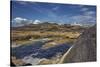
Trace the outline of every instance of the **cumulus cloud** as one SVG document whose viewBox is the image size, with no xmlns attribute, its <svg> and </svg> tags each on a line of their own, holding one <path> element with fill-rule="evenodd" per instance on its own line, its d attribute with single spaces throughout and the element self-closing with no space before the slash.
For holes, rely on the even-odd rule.
<svg viewBox="0 0 100 67">
<path fill-rule="evenodd" d="M 21 23 L 21 21 L 27 21 L 27 19 L 19 17 L 15 17 L 17 18 L 14 18 L 14 21 L 17 23 Z"/>
<path fill-rule="evenodd" d="M 32 20 L 29 20 L 25 18 L 17 17 L 12 20 L 12 25 L 15 26 L 21 26 L 26 25 L 32 23 Z"/>
<path fill-rule="evenodd" d="M 36 20 L 32 23 L 34 24 L 38 24 L 42 22 L 38 20 L 37 20 Z"/>
<path fill-rule="evenodd" d="M 25 18 L 19 17 L 17 17 L 13 19 L 12 22 L 12 26 L 15 27 L 22 26 L 30 24 L 36 24 L 43 23 L 41 21 L 37 19 L 33 21 L 34 20 L 30 20 Z"/>
</svg>

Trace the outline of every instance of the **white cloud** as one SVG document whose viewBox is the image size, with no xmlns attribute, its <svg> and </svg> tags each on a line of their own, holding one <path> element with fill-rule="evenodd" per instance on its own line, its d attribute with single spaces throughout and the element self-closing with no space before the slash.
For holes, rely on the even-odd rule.
<svg viewBox="0 0 100 67">
<path fill-rule="evenodd" d="M 12 26 L 17 27 L 18 26 L 22 26 L 30 24 L 36 24 L 43 23 L 37 19 L 33 21 L 34 20 L 30 20 L 25 18 L 19 17 L 17 17 L 13 19 L 12 22 Z"/>
<path fill-rule="evenodd" d="M 92 20 L 93 17 L 86 15 L 78 15 L 71 17 L 71 18 L 79 22 L 88 21 L 90 18 Z"/>
<path fill-rule="evenodd" d="M 18 1 L 19 4 L 23 5 L 27 5 L 29 3 L 25 1 Z"/>
<path fill-rule="evenodd" d="M 19 17 L 16 17 L 16 19 L 15 17 L 13 21 L 17 23 L 21 23 L 23 21 L 27 21 L 27 19 Z"/>
<path fill-rule="evenodd" d="M 32 20 L 24 19 L 26 18 L 17 17 L 12 20 L 12 25 L 15 26 L 21 26 L 26 25 L 32 23 Z"/>
<path fill-rule="evenodd" d="M 42 22 L 38 20 L 37 20 L 36 20 L 32 23 L 34 24 L 38 24 Z"/>
<path fill-rule="evenodd" d="M 86 8 L 82 8 L 81 11 L 88 11 L 90 9 Z"/>
<path fill-rule="evenodd" d="M 91 11 L 86 11 L 81 15 L 77 15 L 70 17 L 70 18 L 76 22 L 80 22 L 84 24 L 89 23 L 95 23 L 96 21 L 96 19 L 95 12 Z"/>
<path fill-rule="evenodd" d="M 94 15 L 96 15 L 95 11 L 92 11 L 88 8 L 83 5 L 77 6 L 77 7 L 81 9 L 79 10 L 83 12 L 80 13 L 83 13 L 79 15 L 75 15 L 71 17 L 69 18 L 76 21 L 74 22 L 80 22 L 87 23 L 92 22 L 96 22 L 96 16 Z"/>
<path fill-rule="evenodd" d="M 93 11 L 88 11 L 83 14 L 87 15 L 94 15 L 96 13 Z"/>
</svg>

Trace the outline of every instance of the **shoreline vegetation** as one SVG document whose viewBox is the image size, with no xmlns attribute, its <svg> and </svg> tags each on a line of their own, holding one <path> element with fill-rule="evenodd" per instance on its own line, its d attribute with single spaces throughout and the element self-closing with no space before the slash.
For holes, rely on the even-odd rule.
<svg viewBox="0 0 100 67">
<path fill-rule="evenodd" d="M 46 50 L 51 49 L 57 46 L 59 46 L 59 44 L 63 44 L 65 43 L 70 46 L 72 46 L 75 41 L 76 43 L 76 41 L 82 33 L 84 30 L 88 29 L 88 27 L 84 27 L 76 25 L 75 26 L 73 25 L 74 26 L 69 25 L 65 24 L 67 25 L 47 24 L 48 23 L 44 24 L 36 24 L 24 26 L 18 27 L 12 27 L 11 30 L 11 44 L 12 42 L 11 46 L 13 46 L 10 48 L 14 48 L 22 46 L 27 46 L 27 44 L 32 43 L 38 41 L 49 41 L 45 43 L 41 48 L 41 49 Z M 64 55 L 58 54 L 60 55 L 56 55 L 58 56 L 51 58 L 53 59 L 40 59 L 40 63 L 39 61 L 38 65 L 43 64 L 55 64 L 60 63 L 58 62 L 62 59 L 60 58 Z M 26 64 L 25 63 L 25 61 L 24 63 L 25 59 L 24 61 L 21 60 L 23 59 L 17 59 L 16 56 L 11 56 L 11 61 L 15 64 L 19 66 L 20 65 Z M 32 60 L 28 59 L 29 61 L 26 60 L 27 61 L 26 62 L 32 62 Z"/>
</svg>

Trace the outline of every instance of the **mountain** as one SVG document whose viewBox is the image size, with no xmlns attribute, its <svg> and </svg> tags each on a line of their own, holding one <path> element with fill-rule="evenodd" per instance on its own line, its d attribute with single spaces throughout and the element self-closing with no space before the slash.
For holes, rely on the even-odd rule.
<svg viewBox="0 0 100 67">
<path fill-rule="evenodd" d="M 96 61 L 96 25 L 86 30 L 82 33 L 78 39 L 70 49 L 65 53 L 61 59 L 60 63 L 64 63 L 68 62 L 66 63 L 77 62 L 85 62 L 92 61 Z"/>
<path fill-rule="evenodd" d="M 69 25 L 71 24 L 66 24 L 60 25 L 56 23 L 42 22 L 41 22 L 37 20 L 33 22 L 35 22 L 35 24 L 33 23 L 26 25 L 17 27 L 13 27 L 11 28 L 12 30 L 21 31 L 80 31 L 80 32 L 85 29 L 85 28 L 81 26 L 76 26 L 78 25 L 74 26 Z"/>
</svg>

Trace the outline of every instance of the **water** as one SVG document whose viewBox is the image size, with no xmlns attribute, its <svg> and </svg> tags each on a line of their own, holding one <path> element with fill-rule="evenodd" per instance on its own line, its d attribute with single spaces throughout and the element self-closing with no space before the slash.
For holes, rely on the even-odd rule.
<svg viewBox="0 0 100 67">
<path fill-rule="evenodd" d="M 40 59 L 44 58 L 49 59 L 55 56 L 59 53 L 63 54 L 71 47 L 66 44 L 61 44 L 51 47 L 47 49 L 42 49 L 41 47 L 46 43 L 44 42 L 39 41 L 37 42 L 26 45 L 21 46 L 14 48 L 12 48 L 12 55 L 15 56 L 16 56 L 16 58 L 22 59 L 26 57 L 30 56 L 34 58 L 40 58 Z"/>
<path fill-rule="evenodd" d="M 33 54 L 37 52 L 39 52 L 39 51 L 43 44 L 44 46 L 44 43 L 42 42 L 34 42 L 36 43 L 32 43 L 27 45 L 23 45 L 18 47 L 12 48 L 12 56 L 16 56 L 16 58 L 20 58 L 18 59 L 24 58 L 24 57 L 29 55 L 33 53 Z"/>
<path fill-rule="evenodd" d="M 50 59 L 55 56 L 57 56 L 55 55 L 59 53 L 64 54 L 69 48 L 69 46 L 65 44 L 61 44 L 47 49 L 41 49 L 38 53 L 37 55 L 33 55 L 33 57 L 39 58 L 43 58 Z"/>
</svg>

